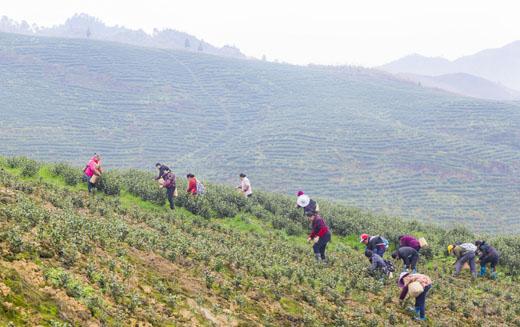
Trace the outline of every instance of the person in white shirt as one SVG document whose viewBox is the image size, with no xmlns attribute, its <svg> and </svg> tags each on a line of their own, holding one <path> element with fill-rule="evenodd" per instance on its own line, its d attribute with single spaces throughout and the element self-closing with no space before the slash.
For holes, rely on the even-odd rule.
<svg viewBox="0 0 520 327">
<path fill-rule="evenodd" d="M 241 190 L 245 197 L 251 197 L 253 193 L 252 190 L 251 184 L 249 180 L 245 174 L 241 173 L 240 176 L 240 184 L 237 188 Z"/>
</svg>

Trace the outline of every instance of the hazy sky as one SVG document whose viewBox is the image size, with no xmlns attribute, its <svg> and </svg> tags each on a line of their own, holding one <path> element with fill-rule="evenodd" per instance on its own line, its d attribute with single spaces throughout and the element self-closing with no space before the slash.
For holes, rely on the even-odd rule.
<svg viewBox="0 0 520 327">
<path fill-rule="evenodd" d="M 155 28 L 171 28 L 187 32 L 218 46 L 229 44 L 236 45 L 247 55 L 260 57 L 264 54 L 271 60 L 277 59 L 296 64 L 318 63 L 323 64 L 352 64 L 375 66 L 411 53 L 418 53 L 430 56 L 443 56 L 450 59 L 470 54 L 486 48 L 502 46 L 515 40 L 520 40 L 520 0 L 377 0 L 324 0 L 320 1 L 246 0 L 188 0 L 184 1 L 162 0 L 1 0 L 0 13 L 16 20 L 24 20 L 46 26 L 60 24 L 75 13 L 85 13 L 98 17 L 108 25 L 121 25 L 150 32 Z"/>
</svg>

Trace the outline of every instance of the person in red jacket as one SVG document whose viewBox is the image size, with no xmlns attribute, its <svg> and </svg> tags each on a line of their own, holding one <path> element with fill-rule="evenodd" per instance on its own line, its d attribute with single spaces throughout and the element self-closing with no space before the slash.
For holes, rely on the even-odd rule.
<svg viewBox="0 0 520 327">
<path fill-rule="evenodd" d="M 188 185 L 187 193 L 191 193 L 193 195 L 197 195 L 197 181 L 195 175 L 194 175 L 190 173 L 188 175 L 187 173 Z"/>
<path fill-rule="evenodd" d="M 310 212 L 306 214 L 311 223 L 312 229 L 311 233 L 308 238 L 308 242 L 314 242 L 313 249 L 317 262 L 326 262 L 325 252 L 327 244 L 331 239 L 331 233 L 328 227 L 325 223 L 323 219 L 318 213 L 314 212 Z"/>
</svg>

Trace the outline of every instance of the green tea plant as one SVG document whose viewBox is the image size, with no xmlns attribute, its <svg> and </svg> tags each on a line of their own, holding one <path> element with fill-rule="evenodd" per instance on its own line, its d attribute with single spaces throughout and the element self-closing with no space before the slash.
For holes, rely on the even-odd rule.
<svg viewBox="0 0 520 327">
<path fill-rule="evenodd" d="M 123 186 L 123 177 L 119 174 L 117 172 L 113 172 L 109 171 L 102 174 L 102 175 L 98 184 L 98 188 L 108 195 L 119 195 Z"/>
<path fill-rule="evenodd" d="M 236 196 L 235 190 L 221 186 L 212 191 L 213 185 L 207 184 L 208 194 L 198 197 L 189 197 L 181 191 L 177 204 L 193 202 L 197 210 L 209 209 L 210 215 L 206 217 L 195 215 L 182 206 L 173 211 L 160 206 L 122 205 L 120 197 L 101 194 L 93 195 L 36 179 L 20 179 L 16 175 L 0 170 L 0 191 L 5 188 L 16 193 L 17 201 L 0 206 L 0 219 L 4 231 L 16 231 L 18 237 L 8 237 L 5 232 L 0 237 L 5 260 L 34 261 L 44 273 L 46 285 L 64 292 L 87 307 L 93 318 L 108 326 L 118 325 L 111 317 L 117 317 L 118 321 L 141 320 L 158 326 L 173 322 L 181 324 L 187 315 L 199 324 L 207 322 L 199 310 L 206 310 L 219 319 L 230 319 L 236 323 L 251 324 L 255 322 L 276 325 L 290 325 L 316 322 L 320 325 L 354 324 L 407 324 L 410 316 L 396 304 L 399 291 L 395 285 L 395 279 L 378 281 L 364 273 L 368 263 L 360 248 L 355 248 L 358 236 L 348 229 L 342 234 L 335 229 L 333 239 L 328 251 L 329 262 L 326 266 L 314 263 L 311 246 L 305 242 L 308 223 L 301 211 L 294 208 L 294 198 L 273 195 L 273 205 L 267 205 L 268 195 L 247 199 Z M 472 283 L 468 277 L 452 278 L 452 261 L 442 258 L 445 240 L 476 237 L 462 229 L 445 230 L 416 223 L 404 223 L 392 218 L 364 214 L 332 203 L 320 202 L 325 220 L 337 227 L 343 219 L 354 227 L 374 233 L 382 232 L 393 241 L 398 234 L 410 231 L 420 234 L 426 232 L 432 248 L 433 259 L 421 260 L 419 268 L 434 280 L 428 307 L 430 320 L 439 325 L 473 325 L 485 309 L 489 322 L 499 325 L 507 319 L 513 323 L 520 298 L 512 289 L 517 286 L 513 272 L 502 272 L 498 281 L 482 279 Z M 239 213 L 230 219 L 210 207 L 217 201 L 224 201 Z M 286 226 L 273 224 L 273 219 L 290 222 L 301 230 L 292 237 Z M 514 239 L 494 243 L 501 250 L 515 247 Z M 447 300 L 466 304 L 451 311 Z M 83 207 L 73 205 L 75 197 L 82 197 Z M 164 193 L 147 175 L 143 174 L 153 187 Z M 1 268 L 7 261 L 0 264 L 0 277 L 6 280 Z M 47 251 L 45 257 L 34 249 L 43 249 Z M 262 212 L 266 215 L 258 217 L 251 212 Z M 17 248 L 18 239 L 23 241 L 22 247 Z M 127 187 L 122 183 L 121 195 Z"/>
<path fill-rule="evenodd" d="M 82 177 L 83 173 L 80 169 L 73 167 L 68 164 L 64 163 L 58 163 L 50 166 L 50 172 L 55 176 L 59 176 L 63 177 L 66 184 L 73 186 L 81 182 Z"/>
<path fill-rule="evenodd" d="M 12 168 L 20 168 L 21 170 L 21 175 L 27 177 L 31 177 L 35 176 L 38 172 L 40 168 L 40 164 L 36 161 L 28 158 L 26 157 L 9 157 L 6 161 L 9 167 Z"/>
<path fill-rule="evenodd" d="M 122 172 L 118 178 L 120 182 L 124 185 L 129 192 L 134 195 L 137 196 L 146 201 L 149 201 L 155 204 L 160 205 L 164 205 L 166 199 L 166 195 L 164 190 L 159 188 L 157 183 L 154 179 L 153 174 L 143 172 L 135 169 L 133 169 Z"/>
</svg>

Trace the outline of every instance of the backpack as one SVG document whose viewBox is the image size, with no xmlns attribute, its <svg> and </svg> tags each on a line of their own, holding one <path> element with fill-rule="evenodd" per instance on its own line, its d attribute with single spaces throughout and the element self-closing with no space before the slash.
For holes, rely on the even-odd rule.
<svg viewBox="0 0 520 327">
<path fill-rule="evenodd" d="M 470 243 L 464 243 L 459 246 L 468 252 L 475 252 L 477 251 L 477 247 L 474 244 Z"/>
<path fill-rule="evenodd" d="M 381 239 L 384 244 L 385 250 L 389 248 L 389 241 L 385 238 L 381 236 L 380 237 Z"/>
<path fill-rule="evenodd" d="M 205 187 L 202 183 L 197 180 L 196 183 L 196 193 L 199 195 L 201 195 L 205 193 Z"/>
<path fill-rule="evenodd" d="M 385 263 L 388 271 L 391 272 L 395 272 L 395 267 L 392 261 L 388 260 L 384 260 Z"/>
<path fill-rule="evenodd" d="M 163 176 L 163 181 L 164 179 L 163 187 L 168 188 L 174 187 L 176 186 L 175 175 L 172 173 L 170 172 L 164 175 Z"/>
</svg>

